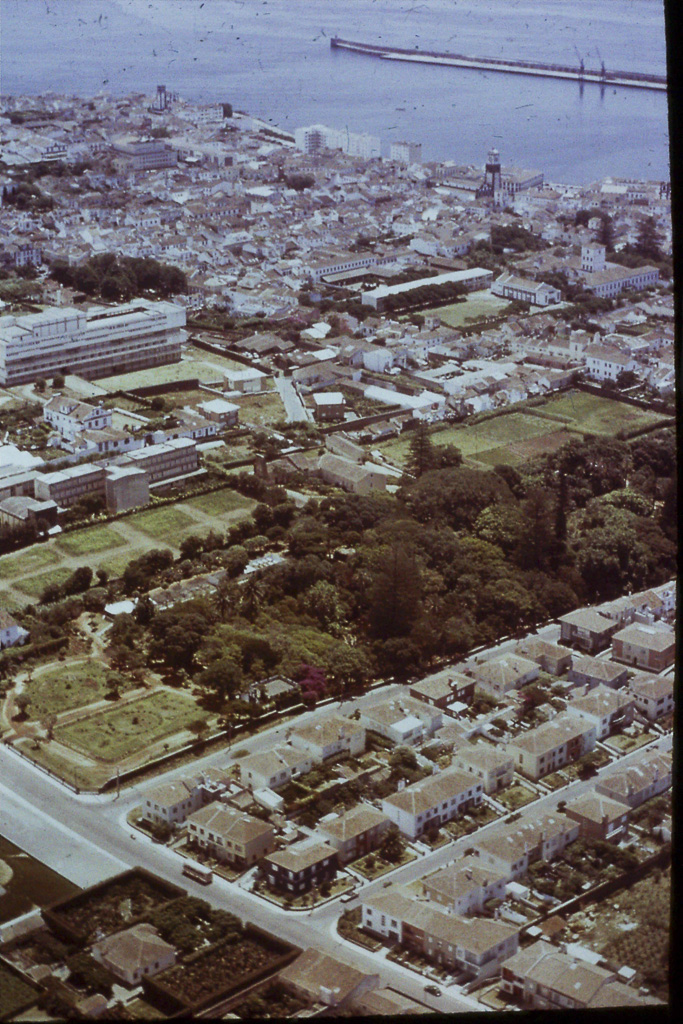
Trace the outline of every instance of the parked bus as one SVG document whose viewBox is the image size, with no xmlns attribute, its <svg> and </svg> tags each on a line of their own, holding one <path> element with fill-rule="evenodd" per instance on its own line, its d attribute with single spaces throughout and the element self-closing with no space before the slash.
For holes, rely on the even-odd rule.
<svg viewBox="0 0 683 1024">
<path fill-rule="evenodd" d="M 211 869 L 201 865 L 194 861 L 185 860 L 182 870 L 182 874 L 202 884 L 207 885 L 212 882 L 213 874 Z"/>
</svg>

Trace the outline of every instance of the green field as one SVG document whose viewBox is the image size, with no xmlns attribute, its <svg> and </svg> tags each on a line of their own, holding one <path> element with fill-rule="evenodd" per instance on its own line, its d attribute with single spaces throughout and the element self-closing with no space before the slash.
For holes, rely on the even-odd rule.
<svg viewBox="0 0 683 1024">
<path fill-rule="evenodd" d="M 494 295 L 487 291 L 478 291 L 470 294 L 464 302 L 423 310 L 422 315 L 428 316 L 433 315 L 438 316 L 444 324 L 454 327 L 462 327 L 479 319 L 490 316 L 497 316 L 507 309 L 510 304 L 508 300 Z"/>
<path fill-rule="evenodd" d="M 47 586 L 54 585 L 61 586 L 72 574 L 72 570 L 65 567 L 57 567 L 49 571 L 14 582 L 14 587 L 24 593 L 31 597 L 39 597 Z"/>
<path fill-rule="evenodd" d="M 129 704 L 97 712 L 86 719 L 55 729 L 55 739 L 74 749 L 100 761 L 113 763 L 138 752 L 166 736 L 172 735 L 186 728 L 189 723 L 200 718 L 207 719 L 208 715 L 200 709 L 192 698 L 184 694 L 159 690 Z"/>
<path fill-rule="evenodd" d="M 56 545 L 68 554 L 77 556 L 96 553 L 125 545 L 126 541 L 112 528 L 105 525 L 100 525 L 61 535 Z"/>
<path fill-rule="evenodd" d="M 198 525 L 192 517 L 175 506 L 171 505 L 155 510 L 146 511 L 132 516 L 126 520 L 129 525 L 156 540 L 177 545 L 178 535 L 189 528 Z"/>
<path fill-rule="evenodd" d="M 110 557 L 97 560 L 97 568 L 101 568 L 107 572 L 110 578 L 114 579 L 121 576 L 129 562 L 139 557 L 144 553 L 145 549 L 141 547 L 132 548 L 127 546 L 125 549 Z"/>
<path fill-rule="evenodd" d="M 269 391 L 261 393 L 239 397 L 233 396 L 229 399 L 240 406 L 239 418 L 241 423 L 248 423 L 256 425 L 268 425 L 286 420 L 286 412 L 278 391 Z"/>
<path fill-rule="evenodd" d="M 108 689 L 106 682 L 108 671 L 101 662 L 92 660 L 65 665 L 58 664 L 36 674 L 34 678 L 24 684 L 24 690 L 30 695 L 29 715 L 31 719 L 38 720 L 49 714 L 58 714 L 69 709 L 86 706 L 102 699 Z M 130 683 L 122 687 L 122 691 L 132 688 L 135 684 Z"/>
<path fill-rule="evenodd" d="M 549 413 L 570 417 L 576 429 L 582 432 L 614 436 L 621 430 L 627 431 L 659 422 L 663 422 L 666 418 L 660 414 L 628 405 L 613 399 L 594 394 L 572 391 L 552 399 L 542 408 Z"/>
<path fill-rule="evenodd" d="M 134 391 L 139 388 L 156 384 L 173 383 L 178 381 L 196 379 L 203 383 L 222 382 L 224 369 L 244 369 L 243 365 L 227 358 L 197 349 L 192 349 L 192 358 L 184 358 L 179 362 L 100 379 L 97 383 L 109 391 L 123 390 Z M 206 399 L 211 397 L 208 393 Z"/>
<path fill-rule="evenodd" d="M 13 578 L 28 575 L 48 566 L 56 564 L 59 560 L 59 555 L 50 547 L 35 545 L 29 549 L 17 555 L 6 555 L 0 559 L 0 578 Z"/>
<path fill-rule="evenodd" d="M 252 500 L 229 488 L 223 490 L 211 492 L 194 497 L 183 503 L 208 515 L 217 516 L 229 516 L 238 511 L 243 511 L 246 515 L 254 508 L 256 503 Z"/>
</svg>

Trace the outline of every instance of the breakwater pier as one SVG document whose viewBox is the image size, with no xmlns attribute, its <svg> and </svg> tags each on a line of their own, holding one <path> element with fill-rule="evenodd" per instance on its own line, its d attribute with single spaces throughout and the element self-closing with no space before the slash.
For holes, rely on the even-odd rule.
<svg viewBox="0 0 683 1024">
<path fill-rule="evenodd" d="M 492 72 L 509 73 L 578 81 L 580 83 L 593 83 L 601 86 L 624 87 L 663 91 L 667 88 L 666 76 L 638 72 L 607 70 L 604 65 L 599 69 L 587 69 L 582 60 L 578 67 L 501 58 L 482 58 L 441 52 L 404 49 L 352 41 L 333 36 L 330 41 L 331 48 L 351 51 L 383 59 L 452 66 Z"/>
</svg>

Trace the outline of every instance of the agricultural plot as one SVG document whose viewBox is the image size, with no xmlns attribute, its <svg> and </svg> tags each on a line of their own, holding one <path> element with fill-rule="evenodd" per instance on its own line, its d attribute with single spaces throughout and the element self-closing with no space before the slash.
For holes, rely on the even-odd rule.
<svg viewBox="0 0 683 1024">
<path fill-rule="evenodd" d="M 193 721 L 208 718 L 207 714 L 198 708 L 194 700 L 187 695 L 160 689 L 128 704 L 97 712 L 87 718 L 55 729 L 54 737 L 67 746 L 101 762 L 114 763 L 134 754 L 163 738 L 182 731 Z"/>
<path fill-rule="evenodd" d="M 601 434 L 607 436 L 614 436 L 621 430 L 630 431 L 656 423 L 665 421 L 666 417 L 658 413 L 635 407 L 611 398 L 589 393 L 571 391 L 548 401 L 541 409 L 546 412 L 567 417 L 571 420 L 571 427 L 583 433 Z"/>
<path fill-rule="evenodd" d="M 77 556 L 95 554 L 125 545 L 126 541 L 110 526 L 102 525 L 63 534 L 57 542 L 57 546 L 68 554 Z"/>
<path fill-rule="evenodd" d="M 256 503 L 252 500 L 231 489 L 227 488 L 222 490 L 211 492 L 194 497 L 183 503 L 183 505 L 200 511 L 205 514 L 219 517 L 224 516 L 232 517 L 235 512 L 243 512 L 245 516 L 254 508 Z"/>
<path fill-rule="evenodd" d="M 29 715 L 34 720 L 39 720 L 45 716 L 88 705 L 103 699 L 109 688 L 107 684 L 108 671 L 102 663 L 93 659 L 70 664 L 58 664 L 44 670 L 38 669 L 33 677 L 24 683 L 24 691 L 30 696 Z M 126 681 L 123 685 L 124 690 L 132 688 L 135 684 Z"/>
<path fill-rule="evenodd" d="M 20 580 L 14 581 L 14 587 L 18 590 L 30 597 L 40 597 L 46 587 L 53 585 L 60 586 L 72 575 L 72 570 L 63 566 L 57 567 L 49 571 Z"/>
<path fill-rule="evenodd" d="M 29 575 L 59 562 L 59 555 L 50 547 L 39 545 L 35 545 L 25 551 L 0 558 L 0 579 L 12 579 Z"/>
<path fill-rule="evenodd" d="M 171 505 L 155 510 L 146 511 L 132 516 L 127 519 L 127 523 L 135 529 L 152 538 L 156 541 L 168 543 L 171 539 L 177 540 L 180 533 L 197 524 L 192 517 L 175 506 Z"/>
</svg>

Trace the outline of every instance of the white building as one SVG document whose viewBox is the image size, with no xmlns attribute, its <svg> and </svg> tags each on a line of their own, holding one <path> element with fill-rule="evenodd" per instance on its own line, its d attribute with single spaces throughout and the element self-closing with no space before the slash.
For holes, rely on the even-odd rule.
<svg viewBox="0 0 683 1024">
<path fill-rule="evenodd" d="M 404 166 L 410 166 L 414 164 L 420 164 L 422 161 L 422 147 L 421 143 L 410 142 L 406 141 L 398 141 L 392 143 L 390 147 L 390 160 L 398 163 Z"/>
<path fill-rule="evenodd" d="M 87 312 L 73 307 L 55 308 L 21 316 L 8 315 L 0 317 L 0 384 L 8 386 L 35 381 L 39 376 L 48 377 L 67 371 L 89 379 L 108 376 L 178 361 L 180 357 L 180 346 L 185 337 L 186 314 L 184 308 L 173 303 L 138 300 L 113 307 L 91 307 Z"/>
<path fill-rule="evenodd" d="M 0 609 L 0 649 L 25 642 L 29 635 L 28 631 L 19 625 L 4 609 Z"/>
<path fill-rule="evenodd" d="M 534 281 L 519 277 L 509 272 L 504 272 L 493 283 L 491 287 L 492 294 L 512 300 L 516 300 L 543 307 L 561 302 L 562 296 L 560 290 L 542 281 Z"/>
<path fill-rule="evenodd" d="M 293 746 L 311 755 L 315 762 L 320 762 L 342 752 L 347 752 L 353 757 L 365 752 L 365 729 L 357 723 L 340 715 L 331 715 L 321 721 L 302 726 L 292 731 L 291 740 Z"/>
<path fill-rule="evenodd" d="M 382 800 L 382 810 L 397 826 L 402 833 L 411 839 L 415 839 L 424 832 L 444 824 L 472 806 L 477 806 L 482 802 L 483 782 L 457 769 L 449 768 L 421 780 Z"/>
<path fill-rule="evenodd" d="M 60 397 L 54 397 L 44 405 L 43 416 L 46 421 L 65 438 L 72 440 L 79 433 L 85 430 L 100 430 L 110 428 L 112 424 L 112 411 L 101 406 L 94 406 L 84 402 Z"/>
<path fill-rule="evenodd" d="M 362 710 L 359 719 L 360 724 L 398 745 L 414 745 L 422 742 L 441 727 L 443 719 L 442 711 L 423 702 L 408 697 L 395 700 L 385 701 L 373 707 Z"/>
<path fill-rule="evenodd" d="M 586 367 L 587 375 L 597 380 L 616 380 L 620 373 L 626 371 L 638 372 L 638 363 L 629 355 L 621 350 L 603 345 L 590 345 L 585 349 Z"/>
</svg>

